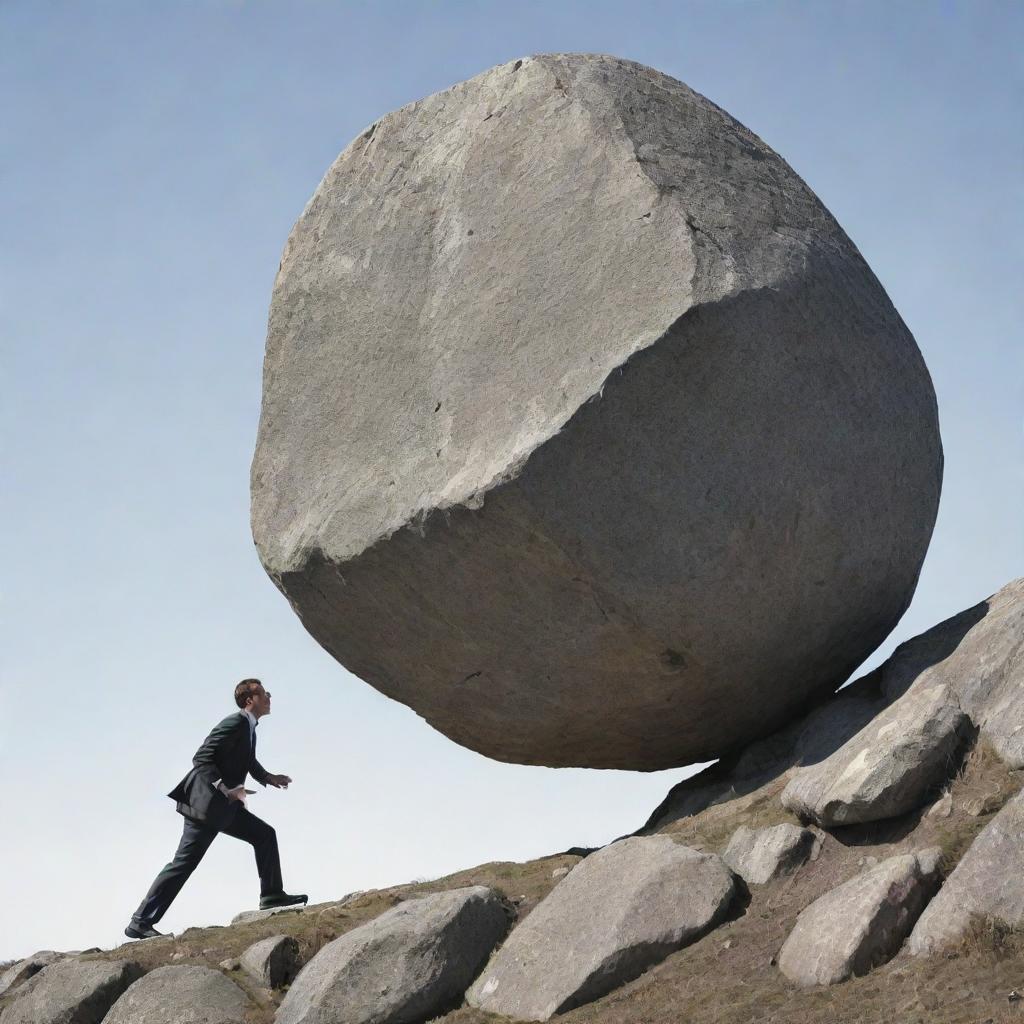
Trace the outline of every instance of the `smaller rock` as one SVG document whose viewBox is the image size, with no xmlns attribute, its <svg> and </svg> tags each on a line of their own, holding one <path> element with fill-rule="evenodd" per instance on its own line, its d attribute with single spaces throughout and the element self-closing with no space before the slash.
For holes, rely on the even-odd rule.
<svg viewBox="0 0 1024 1024">
<path fill-rule="evenodd" d="M 230 972 L 238 970 L 242 967 L 238 958 L 229 958 L 220 962 L 219 966 L 222 970 Z"/>
<path fill-rule="evenodd" d="M 1024 998 L 1017 990 L 1012 990 L 1008 995 L 1008 1002 L 1017 1002 Z"/>
<path fill-rule="evenodd" d="M 14 996 L 14 1000 L 0 1015 L 1 1024 L 100 1024 L 111 1007 L 122 994 L 143 972 L 139 965 L 126 961 L 88 961 L 66 958 L 44 968 L 23 984 Z"/>
<path fill-rule="evenodd" d="M 564 877 L 568 874 L 570 869 L 566 865 L 553 870 L 550 876 L 554 879 L 559 879 Z"/>
<path fill-rule="evenodd" d="M 792 873 L 811 857 L 818 840 L 813 831 L 791 824 L 783 823 L 778 825 L 757 830 L 742 826 L 735 831 L 722 857 L 726 864 L 749 884 L 764 884 L 776 878 Z"/>
<path fill-rule="evenodd" d="M 241 912 L 235 915 L 231 921 L 231 926 L 263 920 L 284 913 L 291 913 L 300 914 L 311 907 L 298 907 L 292 906 L 260 910 L 253 910 Z"/>
<path fill-rule="evenodd" d="M 1003 804 L 1006 798 L 1001 792 L 996 792 L 977 797 L 966 799 L 962 806 L 966 814 L 973 817 L 980 817 L 997 811 Z"/>
<path fill-rule="evenodd" d="M 177 951 L 171 954 L 170 960 L 179 960 L 183 959 L 188 955 L 183 951 Z"/>
<path fill-rule="evenodd" d="M 296 975 L 300 967 L 298 942 L 292 937 L 287 935 L 275 935 L 262 940 L 249 947 L 240 957 L 240 966 L 259 984 L 270 989 L 278 989 L 290 983 Z"/>
<path fill-rule="evenodd" d="M 0 975 L 0 996 L 32 977 L 47 966 L 65 958 L 67 954 L 54 951 L 47 950 L 37 952 L 28 957 L 13 963 Z"/>
<path fill-rule="evenodd" d="M 909 950 L 916 955 L 938 952 L 959 940 L 971 924 L 972 918 L 997 919 L 1016 929 L 1024 925 L 1024 791 L 1020 791 L 1000 810 L 978 835 L 949 876 L 939 893 L 921 916 L 910 938 Z"/>
<path fill-rule="evenodd" d="M 175 965 L 157 968 L 134 983 L 123 993 L 103 1020 L 103 1024 L 245 1024 L 247 1013 L 253 1006 L 240 988 L 218 971 L 200 966 Z"/>
<path fill-rule="evenodd" d="M 946 818 L 951 816 L 953 808 L 953 804 L 951 792 L 947 789 L 943 793 L 927 812 L 927 817 Z"/>
<path fill-rule="evenodd" d="M 890 959 L 898 950 L 940 881 L 938 867 L 941 856 L 940 848 L 930 848 L 919 853 L 892 857 L 867 870 L 816 900 L 801 912 L 778 957 L 779 968 L 786 977 L 802 986 L 830 985 L 867 972 Z"/>
<path fill-rule="evenodd" d="M 932 789 L 946 780 L 956 756 L 971 732 L 972 724 L 947 686 L 939 685 L 911 690 L 895 701 L 837 751 L 816 765 L 798 770 L 783 791 L 781 799 L 785 808 L 824 827 L 868 822 L 901 815 L 922 806 Z"/>
<path fill-rule="evenodd" d="M 499 895 L 486 887 L 476 886 L 409 899 L 325 945 L 301 971 L 281 1003 L 275 1024 L 321 1024 L 337 1021 L 353 1024 L 392 1024 L 433 1019 L 458 1000 L 507 930 L 508 918 Z"/>
<path fill-rule="evenodd" d="M 467 993 L 467 1002 L 475 1008 L 521 1020 L 544 1020 L 600 997 L 637 976 L 678 949 L 702 937 L 723 919 L 735 894 L 735 878 L 721 858 L 677 844 L 667 835 L 623 839 L 586 858 L 513 931 Z"/>
</svg>

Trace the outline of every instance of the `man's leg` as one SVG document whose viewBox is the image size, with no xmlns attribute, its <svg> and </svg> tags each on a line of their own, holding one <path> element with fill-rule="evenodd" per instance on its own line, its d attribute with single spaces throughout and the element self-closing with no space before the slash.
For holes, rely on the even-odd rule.
<svg viewBox="0 0 1024 1024">
<path fill-rule="evenodd" d="M 185 817 L 182 837 L 173 859 L 160 872 L 133 916 L 132 924 L 138 926 L 152 926 L 160 920 L 184 884 L 201 860 L 217 833 Z"/>
<path fill-rule="evenodd" d="M 261 885 L 261 897 L 283 893 L 283 884 L 275 829 L 241 806 L 222 831 L 226 834 L 242 840 L 253 846 Z"/>
</svg>

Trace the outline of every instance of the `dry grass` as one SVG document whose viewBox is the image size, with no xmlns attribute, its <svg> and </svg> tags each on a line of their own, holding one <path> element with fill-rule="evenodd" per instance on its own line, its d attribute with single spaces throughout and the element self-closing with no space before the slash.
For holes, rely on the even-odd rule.
<svg viewBox="0 0 1024 1024">
<path fill-rule="evenodd" d="M 786 980 L 772 962 L 801 910 L 815 899 L 853 876 L 871 860 L 939 844 L 947 873 L 994 814 L 1022 786 L 1019 773 L 1009 772 L 988 747 L 976 746 L 949 783 L 949 816 L 923 811 L 890 821 L 832 830 L 825 838 L 819 857 L 790 877 L 752 889 L 749 903 L 737 917 L 609 995 L 558 1018 L 566 1024 L 967 1024 L 1024 1022 L 1024 1001 L 1010 1001 L 1011 992 L 1024 989 L 1024 935 L 997 921 L 977 920 L 957 947 L 933 957 L 911 958 L 905 953 L 867 975 L 830 988 L 800 989 Z M 435 881 L 412 883 L 362 894 L 345 902 L 319 905 L 232 927 L 191 929 L 179 936 L 123 946 L 94 956 L 133 959 L 150 968 L 170 963 L 217 965 L 239 955 L 252 943 L 275 933 L 295 936 L 305 961 L 328 942 L 400 902 L 421 894 L 476 884 L 489 885 L 505 895 L 520 920 L 552 889 L 554 869 L 578 863 L 579 857 L 562 855 L 528 862 L 484 864 Z M 738 826 L 760 827 L 794 819 L 777 800 L 786 779 L 778 778 L 752 792 L 667 825 L 663 830 L 681 842 L 720 853 Z M 230 975 L 253 996 L 252 1024 L 270 1024 L 280 996 L 256 989 L 235 971 Z M 446 1024 L 494 1024 L 502 1019 L 464 1007 L 438 1019 Z"/>
<path fill-rule="evenodd" d="M 486 864 L 432 881 L 411 883 L 360 894 L 343 902 L 314 905 L 301 910 L 281 912 L 263 920 L 222 927 L 191 928 L 178 935 L 125 944 L 119 947 L 87 956 L 91 959 L 130 959 L 148 970 L 167 965 L 198 965 L 218 969 L 223 961 L 239 957 L 251 944 L 272 935 L 289 934 L 299 942 L 301 962 L 306 962 L 327 943 L 405 900 L 430 893 L 477 885 L 485 885 L 505 896 L 516 919 L 522 919 L 557 884 L 551 873 L 561 867 L 572 867 L 581 860 L 578 856 L 558 855 L 523 863 L 499 862 Z M 254 1003 L 250 1024 L 270 1024 L 281 996 L 256 987 L 241 971 L 225 972 L 249 994 Z M 17 993 L 0 999 L 0 1012 Z"/>
<path fill-rule="evenodd" d="M 772 962 L 800 912 L 808 903 L 860 872 L 868 861 L 941 844 L 948 872 L 999 807 L 1021 787 L 1019 774 L 1008 772 L 991 750 L 979 745 L 950 782 L 951 810 L 948 818 L 920 812 L 892 821 L 833 830 L 826 838 L 819 857 L 788 878 L 751 889 L 751 899 L 743 914 L 604 998 L 557 1018 L 565 1024 L 860 1024 L 998 1024 L 1024 1020 L 1024 1002 L 1011 1002 L 1008 997 L 1016 989 L 1024 990 L 1024 936 L 991 922 L 977 922 L 959 948 L 935 957 L 913 958 L 904 954 L 867 975 L 830 988 L 801 989 L 784 978 Z M 759 827 L 790 819 L 776 798 L 786 780 L 775 780 L 758 791 L 667 826 L 666 831 L 686 841 L 720 852 L 737 826 Z M 444 1024 L 491 1024 L 498 1019 L 465 1007 L 443 1018 Z"/>
</svg>

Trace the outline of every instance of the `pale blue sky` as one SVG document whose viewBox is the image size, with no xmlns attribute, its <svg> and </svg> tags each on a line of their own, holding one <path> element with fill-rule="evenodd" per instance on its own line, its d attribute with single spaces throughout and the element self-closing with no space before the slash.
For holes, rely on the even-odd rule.
<svg viewBox="0 0 1024 1024">
<path fill-rule="evenodd" d="M 1024 347 L 1021 342 L 1023 8 L 1017 3 L 648 3 L 56 3 L 10 0 L 0 4 L 0 334 L 3 344 L 2 654 L 0 660 L 0 960 L 45 948 L 110 946 L 179 837 L 180 820 L 163 794 L 182 776 L 207 728 L 229 710 L 235 680 L 257 673 L 274 693 L 274 713 L 261 727 L 261 760 L 296 779 L 290 792 L 260 792 L 251 805 L 279 829 L 286 885 L 318 900 L 498 859 L 524 859 L 576 844 L 599 844 L 639 825 L 684 770 L 647 775 L 502 766 L 462 749 L 349 675 L 315 645 L 263 573 L 249 539 L 247 476 L 258 415 L 265 320 L 273 276 L 289 229 L 330 162 L 358 131 L 387 111 L 517 56 L 550 50 L 601 51 L 641 61 L 688 82 L 758 133 L 801 173 L 858 244 L 918 340 L 936 383 L 947 464 L 938 526 L 913 606 L 881 652 L 1024 573 Z M 163 922 L 169 930 L 225 921 L 258 895 L 249 847 L 221 837 Z"/>
</svg>

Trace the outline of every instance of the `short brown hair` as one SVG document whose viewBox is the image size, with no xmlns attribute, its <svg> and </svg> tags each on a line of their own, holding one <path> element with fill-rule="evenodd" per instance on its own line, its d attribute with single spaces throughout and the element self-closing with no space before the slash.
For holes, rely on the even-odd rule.
<svg viewBox="0 0 1024 1024">
<path fill-rule="evenodd" d="M 235 688 L 234 693 L 234 698 L 237 705 L 240 709 L 244 709 L 247 703 L 249 698 L 255 695 L 258 689 L 262 689 L 262 684 L 260 680 L 252 678 L 242 680 Z"/>
</svg>

